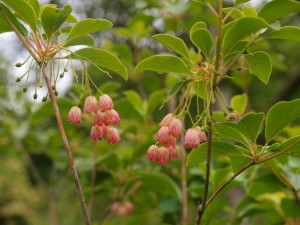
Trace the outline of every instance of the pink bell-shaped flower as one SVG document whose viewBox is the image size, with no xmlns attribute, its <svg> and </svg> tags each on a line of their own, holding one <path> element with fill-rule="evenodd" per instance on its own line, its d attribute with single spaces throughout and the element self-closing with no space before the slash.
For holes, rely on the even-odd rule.
<svg viewBox="0 0 300 225">
<path fill-rule="evenodd" d="M 169 125 L 169 132 L 173 137 L 178 138 L 182 135 L 182 121 L 178 119 L 173 119 Z"/>
<path fill-rule="evenodd" d="M 168 164 L 169 162 L 169 153 L 167 149 L 167 148 L 164 147 L 160 147 L 157 152 L 157 155 L 156 160 L 159 164 L 163 165 L 164 164 Z"/>
<path fill-rule="evenodd" d="M 176 140 L 173 136 L 169 134 L 169 128 L 165 126 L 162 126 L 159 130 L 156 137 L 158 142 L 162 145 L 167 146 L 165 147 L 174 146 L 176 145 Z"/>
<path fill-rule="evenodd" d="M 169 126 L 169 125 L 174 118 L 175 118 L 173 114 L 170 113 L 168 114 L 164 117 L 160 123 L 161 128 L 163 126 Z"/>
<path fill-rule="evenodd" d="M 114 128 L 112 127 L 108 127 L 107 130 L 107 135 L 108 143 L 111 144 L 115 144 L 115 143 L 120 141 L 120 135 L 118 131 Z"/>
<path fill-rule="evenodd" d="M 103 140 L 103 135 L 101 127 L 100 127 L 96 125 L 94 125 L 93 127 L 92 125 L 91 132 L 91 137 L 93 141 L 99 140 Z"/>
<path fill-rule="evenodd" d="M 105 122 L 105 118 L 106 116 L 104 112 L 99 111 L 95 114 L 94 119 L 94 125 L 102 126 Z"/>
<path fill-rule="evenodd" d="M 117 125 L 119 123 L 120 119 L 120 117 L 118 113 L 114 109 L 110 109 L 112 110 L 106 111 L 105 120 L 105 125 L 107 125 L 107 126 L 111 124 L 113 125 Z"/>
<path fill-rule="evenodd" d="M 111 98 L 106 94 L 104 94 L 99 97 L 100 109 L 102 112 L 112 110 L 110 109 L 114 108 L 113 102 Z"/>
<path fill-rule="evenodd" d="M 147 152 L 147 156 L 146 156 L 148 160 L 152 161 L 156 161 L 157 154 L 158 150 L 158 147 L 155 145 L 151 145 L 148 150 Z"/>
<path fill-rule="evenodd" d="M 193 127 L 195 128 L 191 128 L 187 130 L 184 141 L 184 147 L 187 148 L 197 148 L 199 146 L 200 142 L 200 137 L 199 137 L 201 130 L 199 127 Z"/>
<path fill-rule="evenodd" d="M 176 146 L 172 146 L 167 148 L 169 154 L 169 158 L 172 159 L 178 159 L 179 158 L 179 154 L 178 150 Z"/>
<path fill-rule="evenodd" d="M 72 123 L 77 124 L 77 125 L 81 123 L 81 115 L 82 117 L 81 109 L 79 107 L 75 106 L 73 106 L 70 110 L 68 114 L 68 122 L 72 124 Z"/>
<path fill-rule="evenodd" d="M 97 113 L 98 109 L 98 103 L 97 99 L 93 96 L 88 96 L 85 100 L 84 107 L 84 111 L 89 114 L 93 112 L 96 113 Z"/>
</svg>

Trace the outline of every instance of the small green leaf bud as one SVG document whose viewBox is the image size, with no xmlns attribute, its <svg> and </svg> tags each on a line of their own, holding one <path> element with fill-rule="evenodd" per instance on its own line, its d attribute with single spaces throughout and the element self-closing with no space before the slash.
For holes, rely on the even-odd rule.
<svg viewBox="0 0 300 225">
<path fill-rule="evenodd" d="M 58 91 L 56 89 L 54 92 L 55 96 L 58 96 Z"/>
<path fill-rule="evenodd" d="M 24 64 L 20 63 L 15 64 L 16 67 L 20 67 Z"/>
<path fill-rule="evenodd" d="M 56 88 L 55 84 L 54 86 L 53 84 L 52 89 L 55 90 Z"/>
<path fill-rule="evenodd" d="M 61 75 L 60 73 L 60 78 L 63 78 L 64 77 L 64 73 L 62 73 Z"/>
<path fill-rule="evenodd" d="M 39 88 L 42 88 L 43 86 L 42 82 L 41 84 L 40 82 L 38 85 Z"/>
<path fill-rule="evenodd" d="M 36 99 L 37 99 L 38 96 L 37 93 L 34 93 L 33 98 Z"/>
<path fill-rule="evenodd" d="M 47 101 L 47 97 L 46 96 L 42 98 L 42 102 L 46 102 Z"/>
<path fill-rule="evenodd" d="M 23 87 L 23 91 L 24 93 L 27 92 L 27 88 L 25 87 Z"/>
<path fill-rule="evenodd" d="M 230 112 L 234 111 L 234 108 L 229 106 L 230 107 L 227 107 L 229 111 L 232 111 Z"/>
<path fill-rule="evenodd" d="M 68 72 L 68 68 L 66 66 L 64 69 L 64 72 Z"/>
<path fill-rule="evenodd" d="M 21 80 L 21 78 L 19 76 L 16 80 L 16 82 L 20 82 Z"/>
</svg>

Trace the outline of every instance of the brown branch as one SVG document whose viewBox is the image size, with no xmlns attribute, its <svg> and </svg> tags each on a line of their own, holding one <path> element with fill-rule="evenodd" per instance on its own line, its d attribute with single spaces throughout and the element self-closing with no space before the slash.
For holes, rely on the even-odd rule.
<svg viewBox="0 0 300 225">
<path fill-rule="evenodd" d="M 84 215 L 85 223 L 87 225 L 91 225 L 90 220 L 88 214 L 86 205 L 82 190 L 77 172 L 76 167 L 75 167 L 73 158 L 69 143 L 68 142 L 64 128 L 59 110 L 58 103 L 57 105 L 56 97 L 51 86 L 51 84 L 47 70 L 39 64 L 41 67 L 42 72 L 46 83 L 50 98 L 51 99 L 55 114 L 57 122 L 61 135 L 64 145 L 68 158 L 70 167 L 73 177 L 74 181 L 80 201 L 83 215 Z"/>
</svg>

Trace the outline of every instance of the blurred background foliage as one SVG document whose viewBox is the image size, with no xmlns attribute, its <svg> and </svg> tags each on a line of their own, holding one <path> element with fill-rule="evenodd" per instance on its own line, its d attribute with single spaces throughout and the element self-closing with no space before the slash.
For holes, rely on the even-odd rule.
<svg viewBox="0 0 300 225">
<path fill-rule="evenodd" d="M 50 1 L 61 6 L 67 2 L 73 6 L 75 15 L 80 18 L 90 17 L 107 19 L 114 23 L 114 29 L 102 33 L 95 38 L 97 46 L 114 52 L 127 66 L 129 73 L 129 81 L 125 82 L 118 78 L 111 79 L 89 69 L 93 79 L 102 92 L 110 94 L 121 117 L 120 129 L 122 141 L 115 145 L 109 145 L 104 142 L 93 143 L 90 138 L 91 117 L 85 114 L 86 120 L 81 126 L 75 126 L 67 124 L 67 115 L 71 106 L 75 104 L 80 95 L 80 85 L 75 82 L 70 87 L 62 82 L 64 91 L 60 93 L 58 102 L 79 173 L 85 196 L 92 218 L 93 224 L 105 225 L 126 225 L 141 224 L 146 225 L 181 224 L 180 161 L 174 161 L 166 166 L 160 166 L 147 161 L 145 155 L 150 144 L 154 143 L 159 121 L 169 112 L 173 110 L 177 103 L 176 97 L 159 110 L 169 89 L 179 78 L 173 74 L 159 75 L 149 72 L 138 72 L 133 69 L 142 59 L 155 53 L 168 52 L 151 35 L 168 32 L 180 37 L 191 47 L 188 33 L 192 25 L 198 21 L 205 21 L 212 32 L 216 32 L 216 18 L 200 1 L 178 0 L 96 0 L 78 1 Z M 16 63 L 6 56 L 6 51 L 2 51 L 0 57 L 0 146 L 1 152 L 0 175 L 0 224 L 7 225 L 75 225 L 83 224 L 79 203 L 70 173 L 66 156 L 50 102 L 33 101 L 30 96 L 22 93 L 22 88 L 14 83 L 16 76 L 10 66 Z M 297 156 L 283 156 L 265 165 L 259 165 L 237 178 L 208 209 L 205 215 L 207 224 L 215 225 L 220 224 L 284 224 L 293 225 L 300 224 L 300 198 L 298 192 L 300 188 L 299 163 Z M 267 51 L 272 56 L 273 72 L 269 85 L 263 84 L 245 70 L 234 71 L 231 75 L 234 79 L 228 79 L 220 85 L 228 99 L 237 94 L 247 93 L 249 98 L 248 111 L 266 112 L 274 102 L 299 98 L 300 70 L 300 42 L 269 40 L 257 42 L 257 48 Z M 197 202 L 201 200 L 204 182 L 203 178 L 204 163 L 188 169 L 187 179 L 188 187 L 190 225 L 195 217 Z M 231 176 L 231 167 L 228 159 L 223 158 L 213 161 L 211 189 L 215 188 Z M 116 202 L 123 203 L 128 201 L 133 204 L 133 210 L 125 215 L 117 215 L 110 208 Z M 281 20 L 282 25 L 300 26 L 299 13 Z M 284 136 L 292 136 L 299 133 L 300 127 L 294 124 L 285 130 Z M 10 47 L 11 54 L 16 54 L 21 49 Z M 256 1 L 255 7 L 259 8 L 262 1 Z M 232 5 L 231 1 L 224 1 L 228 7 Z"/>
</svg>

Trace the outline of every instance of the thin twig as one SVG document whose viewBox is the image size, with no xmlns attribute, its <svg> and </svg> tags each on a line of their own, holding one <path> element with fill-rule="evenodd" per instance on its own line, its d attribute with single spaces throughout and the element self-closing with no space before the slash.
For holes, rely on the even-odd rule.
<svg viewBox="0 0 300 225">
<path fill-rule="evenodd" d="M 41 67 L 47 87 L 49 94 L 54 110 L 57 122 L 61 135 L 64 145 L 68 158 L 70 167 L 73 177 L 74 181 L 80 201 L 82 210 L 84 216 L 85 222 L 86 225 L 91 225 L 90 220 L 88 214 L 86 205 L 82 190 L 77 172 L 70 147 L 64 128 L 59 110 L 58 103 L 57 105 L 56 97 L 51 86 L 51 84 L 47 70 L 43 67 Z"/>
<path fill-rule="evenodd" d="M 90 200 L 88 206 L 88 212 L 89 218 L 92 218 L 92 210 L 94 202 L 95 187 L 96 181 L 96 177 L 97 167 L 95 161 L 92 169 L 91 180 L 91 181 Z M 96 144 L 95 142 L 91 143 L 93 144 L 93 159 L 96 160 Z"/>
<path fill-rule="evenodd" d="M 208 200 L 206 204 L 207 207 L 221 191 L 232 181 L 239 175 L 247 169 L 253 165 L 255 165 L 255 163 L 256 162 L 252 161 L 247 164 L 241 169 L 236 173 L 228 180 L 218 188 Z"/>
</svg>

